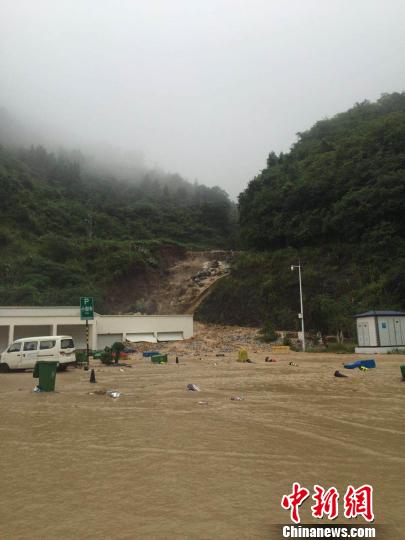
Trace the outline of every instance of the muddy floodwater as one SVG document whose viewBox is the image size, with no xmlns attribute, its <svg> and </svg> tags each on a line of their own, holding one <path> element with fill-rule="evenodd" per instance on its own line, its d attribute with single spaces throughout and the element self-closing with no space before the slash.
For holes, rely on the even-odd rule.
<svg viewBox="0 0 405 540">
<path fill-rule="evenodd" d="M 401 381 L 399 365 L 405 362 L 405 356 L 376 356 L 377 368 L 365 372 L 343 369 L 342 363 L 353 359 L 354 355 L 299 354 L 278 355 L 276 363 L 265 363 L 263 353 L 252 354 L 253 365 L 235 362 L 236 354 L 227 352 L 224 357 L 208 356 L 201 358 L 181 356 L 179 366 L 171 354 L 168 365 L 155 365 L 137 353 L 129 361 L 132 367 L 106 367 L 95 361 L 97 384 L 89 384 L 89 373 L 75 368 L 58 374 L 55 393 L 32 393 L 36 382 L 31 373 L 0 374 L 0 538 L 4 540 L 25 539 L 273 539 L 272 524 L 290 524 L 289 513 L 281 509 L 280 497 L 291 492 L 292 483 L 296 481 L 312 490 L 314 484 L 338 489 L 342 499 L 348 485 L 372 484 L 374 491 L 374 509 L 376 523 L 390 526 L 390 538 L 404 538 L 405 432 L 404 412 L 405 382 Z M 311 522 L 310 502 L 301 507 L 302 522 Z M 123 393 L 115 400 L 103 393 L 108 388 Z M 197 384 L 201 392 L 186 391 L 189 383 Z M 335 369 L 344 371 L 348 378 L 334 378 Z M 241 396 L 244 400 L 232 401 L 231 396 Z M 339 515 L 338 524 L 346 521 Z"/>
</svg>

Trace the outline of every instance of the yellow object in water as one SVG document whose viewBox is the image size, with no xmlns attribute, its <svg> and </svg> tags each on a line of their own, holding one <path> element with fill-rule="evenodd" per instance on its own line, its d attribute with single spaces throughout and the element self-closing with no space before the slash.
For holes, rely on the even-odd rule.
<svg viewBox="0 0 405 540">
<path fill-rule="evenodd" d="M 240 349 L 238 355 L 238 362 L 246 362 L 248 358 L 248 353 L 246 349 Z"/>
<path fill-rule="evenodd" d="M 359 369 L 362 371 L 367 371 L 368 369 L 368 368 L 364 366 L 360 366 Z"/>
</svg>

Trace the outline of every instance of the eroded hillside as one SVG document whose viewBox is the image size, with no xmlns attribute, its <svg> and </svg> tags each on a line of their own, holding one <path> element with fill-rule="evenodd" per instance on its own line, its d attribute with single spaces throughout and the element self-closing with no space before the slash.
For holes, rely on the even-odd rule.
<svg viewBox="0 0 405 540">
<path fill-rule="evenodd" d="M 230 262 L 234 254 L 230 251 L 215 250 L 207 251 L 181 251 L 172 249 L 161 253 L 159 268 L 135 274 L 127 280 L 118 284 L 111 290 L 109 302 L 110 311 L 121 313 L 145 313 L 170 314 L 193 313 L 202 300 L 209 294 L 211 286 L 220 279 L 229 274 Z"/>
</svg>

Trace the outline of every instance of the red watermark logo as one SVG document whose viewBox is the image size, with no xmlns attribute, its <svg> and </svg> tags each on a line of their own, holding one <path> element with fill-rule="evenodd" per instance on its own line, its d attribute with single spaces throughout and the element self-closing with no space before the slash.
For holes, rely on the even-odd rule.
<svg viewBox="0 0 405 540">
<path fill-rule="evenodd" d="M 356 489 L 349 484 L 343 499 L 344 505 L 344 517 L 350 519 L 361 516 L 368 522 L 374 521 L 373 504 L 373 490 L 372 486 L 365 484 Z M 339 514 L 339 508 L 338 504 L 340 496 L 338 491 L 335 487 L 331 487 L 327 490 L 320 485 L 314 485 L 314 492 L 312 496 L 314 503 L 311 507 L 312 517 L 319 519 L 326 517 L 330 520 L 336 519 Z M 281 502 L 281 507 L 286 510 L 290 510 L 290 519 L 296 524 L 300 523 L 299 508 L 311 494 L 307 488 L 301 486 L 298 482 L 294 482 L 291 493 L 282 497 Z"/>
</svg>

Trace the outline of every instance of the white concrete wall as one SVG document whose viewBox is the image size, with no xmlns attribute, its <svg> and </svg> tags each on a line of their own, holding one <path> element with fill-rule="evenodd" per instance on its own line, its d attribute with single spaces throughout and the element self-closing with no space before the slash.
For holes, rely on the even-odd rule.
<svg viewBox="0 0 405 540">
<path fill-rule="evenodd" d="M 380 315 L 382 316 L 378 316 L 378 320 L 380 336 L 380 345 L 384 347 L 385 346 L 405 346 L 405 316 L 384 316 Z M 386 328 L 381 327 L 385 322 Z"/>
<path fill-rule="evenodd" d="M 61 306 L 49 307 L 8 307 L 0 306 L 0 317 L 34 317 L 38 316 L 43 317 L 72 317 L 72 316 L 80 318 L 80 307 L 70 306 L 65 307 Z"/>
<path fill-rule="evenodd" d="M 82 349 L 83 337 L 85 330 L 85 321 L 80 320 L 80 317 L 66 316 L 42 316 L 38 315 L 30 317 L 26 315 L 20 317 L 16 316 L 4 316 L 3 313 L 0 317 L 0 328 L 7 328 L 8 336 L 7 344 L 11 343 L 13 340 L 25 337 L 44 335 L 48 335 L 65 334 L 74 336 L 72 333 L 64 331 L 64 328 L 71 328 L 73 333 L 77 333 L 78 347 Z M 93 327 L 94 321 L 89 321 L 89 328 L 90 344 L 93 331 Z"/>
<path fill-rule="evenodd" d="M 152 332 L 156 334 L 158 332 L 183 332 L 184 338 L 187 339 L 193 336 L 193 315 L 157 315 L 109 316 L 105 316 L 97 316 L 97 334 L 103 334 L 116 333 L 131 334 Z"/>
<path fill-rule="evenodd" d="M 57 335 L 67 335 L 72 337 L 75 345 L 75 348 L 80 349 L 86 349 L 86 330 L 85 323 L 75 325 L 57 325 Z M 92 349 L 91 333 L 89 328 L 89 345 Z"/>
<path fill-rule="evenodd" d="M 30 337 L 47 336 L 52 335 L 52 325 L 24 325 L 24 326 L 16 324 L 14 328 L 14 340 L 26 337 Z"/>
<path fill-rule="evenodd" d="M 120 342 L 123 341 L 123 334 L 98 334 L 97 339 L 97 349 L 102 350 L 107 346 L 110 347 L 116 342 Z"/>
<path fill-rule="evenodd" d="M 80 320 L 80 312 L 78 307 L 55 307 L 45 308 L 25 307 L 21 308 L 15 307 L 0 307 L 0 343 L 4 344 L 4 348 L 13 340 L 18 338 L 42 335 L 62 334 L 71 335 L 75 341 L 76 347 L 84 348 L 86 344 L 85 335 L 85 321 Z M 193 315 L 134 315 L 112 316 L 108 315 L 102 316 L 95 313 L 95 319 L 89 322 L 90 348 L 98 348 L 97 335 L 116 334 L 124 334 L 153 333 L 156 337 L 159 332 L 181 332 L 186 340 L 193 336 Z"/>
<path fill-rule="evenodd" d="M 8 327 L 6 326 L 0 326 L 0 352 L 2 352 L 7 348 L 8 344 L 8 338 L 9 334 Z"/>
<path fill-rule="evenodd" d="M 39 316 L 41 315 L 33 316 L 6 316 L 0 315 L 0 326 L 8 326 L 11 324 L 21 326 L 38 326 L 38 325 L 51 327 L 54 323 L 59 325 L 64 324 L 68 325 L 71 324 L 84 324 L 86 323 L 79 318 L 81 317 L 63 316 Z M 89 324 L 93 324 L 93 321 L 89 321 Z"/>
<path fill-rule="evenodd" d="M 356 347 L 355 349 L 355 353 L 360 354 L 368 354 L 372 355 L 379 354 L 386 354 L 393 351 L 397 350 L 397 349 L 405 351 L 405 346 L 401 347 L 393 346 L 391 347 Z"/>
</svg>

